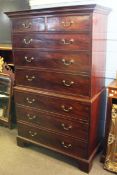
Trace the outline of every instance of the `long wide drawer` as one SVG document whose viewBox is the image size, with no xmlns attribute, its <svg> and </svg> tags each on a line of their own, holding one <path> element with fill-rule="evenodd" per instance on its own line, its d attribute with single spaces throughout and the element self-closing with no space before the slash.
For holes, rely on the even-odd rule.
<svg viewBox="0 0 117 175">
<path fill-rule="evenodd" d="M 40 34 L 34 33 L 32 34 L 14 34 L 13 37 L 13 48 L 35 48 L 46 49 L 46 48 L 54 50 L 54 49 L 69 50 L 67 49 L 78 50 L 87 50 L 91 49 L 91 45 L 90 43 L 91 39 L 89 34 L 88 33 L 72 34 Z"/>
<path fill-rule="evenodd" d="M 24 69 L 16 69 L 16 85 L 28 86 L 42 89 L 46 89 L 52 91 L 61 92 L 61 94 L 73 94 L 76 96 L 85 96 L 89 97 L 91 95 L 90 92 L 90 77 L 87 75 L 83 75 L 66 73 L 62 73 L 47 71 L 42 71 L 38 70 L 38 71 L 31 69 L 26 70 Z"/>
<path fill-rule="evenodd" d="M 55 97 L 48 94 L 49 95 L 45 94 L 47 95 L 40 93 L 29 92 L 23 91 L 25 90 L 20 91 L 15 89 L 14 91 L 15 101 L 18 105 L 19 104 L 26 106 L 33 107 L 37 109 L 44 110 L 42 111 L 47 111 L 68 117 L 69 118 L 75 118 L 79 120 L 88 121 L 89 121 L 90 109 L 90 105 L 89 103 L 76 100 L 72 100 L 68 98 L 69 99 L 59 97 Z"/>
<path fill-rule="evenodd" d="M 72 72 L 76 72 L 89 73 L 91 69 L 91 61 L 89 52 L 82 52 L 84 51 L 78 52 L 74 52 L 72 53 L 68 51 L 61 52 L 43 51 L 39 51 L 38 49 L 30 50 L 24 49 L 26 50 L 21 49 L 19 50 L 14 50 L 15 65 L 16 67 L 18 66 L 35 67 L 41 69 L 39 68 L 44 68 L 56 70 L 67 71 Z"/>
<path fill-rule="evenodd" d="M 56 148 L 54 149 L 59 150 L 68 154 L 70 154 L 76 157 L 79 156 L 83 157 L 81 158 L 86 158 L 87 156 L 87 143 L 85 142 L 80 141 L 75 139 L 71 139 L 71 137 L 67 136 L 62 136 L 62 135 L 49 132 L 46 131 L 29 125 L 18 123 L 18 135 L 28 139 L 32 141 L 34 141 L 41 144 L 49 146 L 51 148 Z"/>
<path fill-rule="evenodd" d="M 30 123 L 31 124 L 35 124 L 39 126 L 40 127 L 54 131 L 54 132 L 58 132 L 64 135 L 65 134 L 73 136 L 71 137 L 76 137 L 86 141 L 87 139 L 88 141 L 88 127 L 89 127 L 88 123 L 84 122 L 79 122 L 76 120 L 68 120 L 68 117 L 67 120 L 65 118 L 61 118 L 56 115 L 38 110 L 33 109 L 28 107 L 23 107 L 19 105 L 16 106 L 17 121 L 21 121 Z"/>
</svg>

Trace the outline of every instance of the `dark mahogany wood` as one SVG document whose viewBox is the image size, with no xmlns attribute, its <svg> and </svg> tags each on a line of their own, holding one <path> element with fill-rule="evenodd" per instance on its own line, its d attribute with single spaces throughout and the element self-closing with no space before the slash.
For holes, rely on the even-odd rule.
<svg viewBox="0 0 117 175">
<path fill-rule="evenodd" d="M 76 31 L 81 31 L 90 30 L 91 28 L 91 20 L 90 15 L 81 15 L 75 16 L 69 15 L 71 16 L 66 15 L 68 16 L 62 16 L 48 17 L 47 20 L 47 30 L 50 31 L 73 31 L 71 32 Z"/>
<path fill-rule="evenodd" d="M 50 16 L 58 14 L 60 15 L 64 14 L 65 16 L 65 14 L 70 15 L 70 14 L 74 15 L 74 14 L 78 16 L 82 14 L 90 13 L 91 15 L 95 13 L 93 13 L 94 11 L 97 15 L 99 14 L 103 14 L 108 15 L 108 13 L 112 10 L 109 8 L 105 7 L 95 4 L 84 4 L 86 5 L 81 5 L 67 6 L 47 8 L 28 10 L 12 12 L 6 12 L 7 15 L 11 18 L 12 18 L 12 20 L 15 18 L 24 17 L 39 16 L 50 15 Z"/>
<path fill-rule="evenodd" d="M 90 130 L 93 132 L 90 132 L 89 141 L 89 155 L 91 155 L 91 152 L 97 147 L 95 146 L 99 144 L 100 143 L 101 143 L 100 147 L 103 143 L 104 132 L 105 124 L 105 119 L 106 103 L 106 89 L 104 88 L 98 95 L 96 99 L 94 99 L 93 103 L 91 105 L 91 112 L 90 121 L 91 125 L 90 126 Z"/>
<path fill-rule="evenodd" d="M 29 87 L 51 90 L 51 91 L 60 92 L 61 90 L 61 94 L 73 94 L 76 96 L 90 96 L 91 92 L 90 91 L 90 80 L 89 76 L 85 75 L 71 74 L 55 72 L 45 71 L 37 71 L 33 69 L 27 69 L 29 70 L 21 69 L 16 69 L 16 85 L 29 86 Z M 54 73 L 54 77 L 53 75 Z"/>
<path fill-rule="evenodd" d="M 91 60 L 90 53 L 86 51 L 87 52 L 81 51 L 76 52 L 66 51 L 58 51 L 60 52 L 54 51 L 41 51 L 37 49 L 26 50 L 28 49 L 23 50 L 19 49 L 21 50 L 14 50 L 14 54 L 15 62 L 16 67 L 33 67 L 37 69 L 50 69 L 50 66 L 52 70 L 67 72 L 83 73 L 88 74 L 91 72 Z"/>
<path fill-rule="evenodd" d="M 47 24 L 44 23 L 46 23 L 45 20 L 46 20 L 45 17 L 35 18 L 25 18 L 13 19 L 13 32 L 23 32 L 40 31 L 45 31 L 47 27 L 47 31 L 79 31 L 86 30 L 86 31 L 91 29 L 91 20 L 90 15 L 86 14 L 88 15 L 72 16 L 64 16 L 48 17 L 47 20 Z"/>
<path fill-rule="evenodd" d="M 89 126 L 87 122 L 79 121 L 74 119 L 70 120 L 69 118 L 65 116 L 67 118 L 60 118 L 60 115 L 49 114 L 49 113 L 38 110 L 33 109 L 35 108 L 24 107 L 20 105 L 17 105 L 16 108 L 18 122 L 19 121 L 23 122 L 24 121 L 31 124 L 35 124 L 39 126 L 41 128 L 43 128 L 54 131 L 54 132 L 58 132 L 64 135 L 64 134 L 69 135 L 72 137 L 80 138 L 81 139 L 87 141 L 88 139 L 88 128 Z"/>
<path fill-rule="evenodd" d="M 105 162 L 107 151 L 108 140 L 108 136 L 110 128 L 111 117 L 112 103 L 112 99 L 108 97 L 107 106 L 106 116 L 105 127 L 105 133 L 103 143 L 103 150 L 100 161 L 103 163 Z"/>
<path fill-rule="evenodd" d="M 61 7 L 50 8 L 30 10 L 15 12 L 10 12 L 6 14 L 11 18 L 13 31 L 12 34 L 13 52 L 15 60 L 16 72 L 16 86 L 14 89 L 15 98 L 18 120 L 18 131 L 17 144 L 20 146 L 24 146 L 31 143 L 51 149 L 74 158 L 78 161 L 79 168 L 85 172 L 89 172 L 91 168 L 93 159 L 94 158 L 103 138 L 103 132 L 105 112 L 105 95 L 104 82 L 105 64 L 106 40 L 107 14 L 109 13 L 110 9 L 95 5 L 94 3 L 89 5 L 85 5 Z M 35 118 L 34 116 L 37 116 L 34 121 L 28 118 Z"/>
<path fill-rule="evenodd" d="M 91 84 L 92 90 L 92 96 L 93 96 L 98 93 L 101 89 L 105 87 L 105 78 L 106 63 L 105 65 L 106 59 L 106 41 L 105 43 L 107 32 L 107 16 L 105 14 L 99 13 L 93 13 L 92 18 L 92 51 L 92 86 Z"/>
<path fill-rule="evenodd" d="M 40 34 L 32 34 L 27 33 L 23 34 L 14 34 L 13 37 L 13 47 L 16 48 L 30 48 L 51 49 L 62 49 L 66 50 L 70 49 L 75 50 L 90 50 L 90 41 L 91 41 L 90 37 L 88 33 L 74 34 L 59 34 L 46 34 L 48 33 Z"/>
<path fill-rule="evenodd" d="M 84 158 L 88 157 L 87 156 L 87 143 L 85 142 L 74 139 L 68 136 L 64 136 L 47 131 L 43 129 L 44 130 L 37 128 L 39 127 L 33 127 L 32 125 L 28 125 L 20 123 L 18 123 L 18 134 L 23 137 L 26 138 L 27 138 L 33 141 L 42 143 L 43 144 L 60 150 L 66 153 L 70 154 L 74 157 L 81 156 Z"/>
<path fill-rule="evenodd" d="M 45 18 L 43 17 L 39 17 L 41 18 L 27 18 L 13 19 L 12 23 L 13 27 L 13 32 L 24 32 L 39 31 L 44 31 L 45 29 Z"/>
<path fill-rule="evenodd" d="M 65 115 L 71 118 L 71 117 L 76 118 L 80 120 L 87 121 L 89 120 L 90 110 L 90 104 L 86 102 L 82 102 L 78 100 L 70 100 L 68 97 L 67 99 L 59 97 L 54 97 L 51 95 L 45 95 L 41 93 L 30 93 L 23 90 L 24 91 L 17 91 L 15 90 L 14 92 L 15 96 L 15 100 L 17 104 L 19 104 L 31 107 L 37 108 L 41 110 L 57 113 L 63 115 Z"/>
</svg>

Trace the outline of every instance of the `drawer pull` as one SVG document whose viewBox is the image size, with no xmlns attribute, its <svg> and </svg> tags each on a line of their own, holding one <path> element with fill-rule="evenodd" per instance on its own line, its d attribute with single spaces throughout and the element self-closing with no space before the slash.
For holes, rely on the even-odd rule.
<svg viewBox="0 0 117 175">
<path fill-rule="evenodd" d="M 29 134 L 33 137 L 37 135 L 37 132 L 35 132 L 29 131 Z"/>
<path fill-rule="evenodd" d="M 32 39 L 27 40 L 27 39 L 24 38 L 23 41 L 26 45 L 30 44 L 32 41 Z"/>
<path fill-rule="evenodd" d="M 28 61 L 29 63 L 33 61 L 34 59 L 34 57 L 29 58 L 26 56 L 24 57 L 27 63 Z"/>
<path fill-rule="evenodd" d="M 75 83 L 72 81 L 71 80 L 68 84 L 66 81 L 67 80 L 62 80 L 62 82 L 65 86 L 69 87 Z"/>
<path fill-rule="evenodd" d="M 31 99 L 31 100 L 27 97 L 26 99 L 29 104 L 33 104 L 31 103 L 35 102 L 35 99 Z"/>
<path fill-rule="evenodd" d="M 62 59 L 62 61 L 64 64 L 64 65 L 68 66 L 74 63 L 74 60 L 72 59 L 69 61 L 68 61 L 64 59 Z"/>
<path fill-rule="evenodd" d="M 22 23 L 22 26 L 27 29 L 31 27 L 32 25 L 32 23 L 30 22 L 28 23 L 27 21 L 26 23 Z"/>
<path fill-rule="evenodd" d="M 69 148 L 73 146 L 70 144 L 66 145 L 64 141 L 61 142 L 61 143 L 64 148 Z"/>
<path fill-rule="evenodd" d="M 75 22 L 73 21 L 63 21 L 61 22 L 64 27 L 69 27 Z"/>
<path fill-rule="evenodd" d="M 66 127 L 64 123 L 62 123 L 61 126 L 62 126 L 64 130 L 69 130 L 73 127 L 71 125 L 67 126 Z"/>
<path fill-rule="evenodd" d="M 73 109 L 71 106 L 67 108 L 63 105 L 60 107 L 64 110 L 62 111 L 69 112 Z"/>
<path fill-rule="evenodd" d="M 67 40 L 63 39 L 61 40 L 62 44 L 67 45 L 73 44 L 74 40 L 74 39 Z"/>
<path fill-rule="evenodd" d="M 37 118 L 36 117 L 35 115 L 33 116 L 32 116 L 29 114 L 27 114 L 27 116 L 29 120 L 33 120 Z"/>
<path fill-rule="evenodd" d="M 30 76 L 26 75 L 26 79 L 31 82 L 32 81 L 35 79 L 35 76 L 28 77 Z"/>
</svg>

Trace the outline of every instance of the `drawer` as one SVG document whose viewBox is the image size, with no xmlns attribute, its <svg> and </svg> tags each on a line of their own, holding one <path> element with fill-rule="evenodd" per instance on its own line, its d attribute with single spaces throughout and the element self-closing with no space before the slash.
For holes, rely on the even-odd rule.
<svg viewBox="0 0 117 175">
<path fill-rule="evenodd" d="M 89 73 L 91 69 L 91 61 L 89 52 L 82 52 L 84 51 L 78 52 L 74 52 L 72 53 L 67 51 L 61 52 L 51 52 L 53 51 L 45 52 L 41 51 L 34 49 L 36 50 L 30 50 L 32 51 L 26 50 L 14 50 L 15 66 L 23 66 L 40 68 L 44 68 L 58 70 L 73 72 L 76 72 Z"/>
<path fill-rule="evenodd" d="M 62 136 L 62 135 L 49 132 L 46 131 L 29 125 L 18 123 L 18 135 L 22 137 L 26 138 L 32 141 L 34 141 L 38 143 L 40 143 L 51 148 L 53 148 L 59 151 L 61 151 L 68 154 L 71 154 L 76 157 L 78 156 L 85 157 L 87 156 L 87 143 L 74 139 L 68 136 Z"/>
<path fill-rule="evenodd" d="M 84 122 L 79 122 L 76 120 L 71 120 L 60 118 L 56 115 L 51 114 L 38 110 L 33 109 L 28 107 L 24 107 L 17 105 L 16 108 L 17 120 L 20 121 L 27 122 L 31 124 L 35 124 L 40 127 L 58 132 L 64 135 L 65 134 L 73 136 L 71 137 L 76 137 L 86 141 L 87 140 L 88 142 L 88 123 Z"/>
<path fill-rule="evenodd" d="M 46 89 L 52 91 L 54 91 L 53 90 L 62 94 L 65 94 L 70 93 L 68 94 L 73 94 L 76 96 L 85 96 L 89 97 L 90 95 L 90 77 L 87 75 L 82 75 L 66 73 L 51 72 L 47 71 L 42 71 L 38 70 L 38 71 L 32 69 L 28 70 L 24 69 L 16 69 L 16 85 L 28 86 L 37 88 Z"/>
<path fill-rule="evenodd" d="M 67 49 L 77 50 L 75 49 L 82 50 L 89 50 L 91 46 L 90 43 L 90 37 L 88 33 L 84 34 L 83 33 L 79 34 L 40 34 L 34 33 L 32 34 L 22 34 L 13 35 L 13 48 L 39 48 L 44 49 L 46 48 L 54 50 L 54 49 L 69 50 Z"/>
<path fill-rule="evenodd" d="M 90 17 L 89 15 L 80 15 L 76 16 L 64 16 L 48 17 L 47 20 L 47 30 L 50 31 L 77 31 L 75 32 L 79 31 L 83 31 L 90 30 L 91 27 L 89 26 L 91 26 Z"/>
<path fill-rule="evenodd" d="M 44 17 L 40 17 L 38 18 L 26 18 L 12 19 L 12 24 L 13 32 L 24 32 L 39 31 L 44 31 L 45 29 L 45 19 Z"/>
<path fill-rule="evenodd" d="M 67 120 L 67 116 L 69 118 L 75 118 L 78 120 L 85 121 L 89 121 L 90 109 L 90 104 L 85 102 L 83 102 L 76 100 L 72 100 L 68 98 L 55 97 L 48 94 L 48 95 L 36 93 L 27 92 L 23 90 L 24 91 L 19 90 L 21 91 L 14 90 L 15 102 L 18 104 L 31 107 L 45 111 L 49 111 L 49 112 L 62 115 L 63 117 L 65 116 Z M 42 93 L 41 91 L 40 93 Z"/>
</svg>

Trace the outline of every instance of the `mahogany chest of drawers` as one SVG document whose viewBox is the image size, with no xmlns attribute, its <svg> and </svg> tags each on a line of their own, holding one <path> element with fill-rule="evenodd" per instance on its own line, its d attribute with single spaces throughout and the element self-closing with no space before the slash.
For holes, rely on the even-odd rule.
<svg viewBox="0 0 117 175">
<path fill-rule="evenodd" d="M 61 7 L 13 12 L 8 12 L 7 15 L 12 19 L 12 42 L 15 66 L 15 71 L 16 85 L 14 88 L 14 92 L 17 116 L 18 129 L 17 144 L 20 146 L 24 146 L 28 143 L 36 144 L 56 151 L 76 159 L 78 162 L 80 169 L 88 172 L 91 167 L 93 158 L 99 148 L 103 135 L 103 131 L 105 112 L 105 90 L 104 85 L 105 63 L 106 40 L 107 16 L 109 9 L 93 4 L 91 5 L 86 5 Z"/>
</svg>

